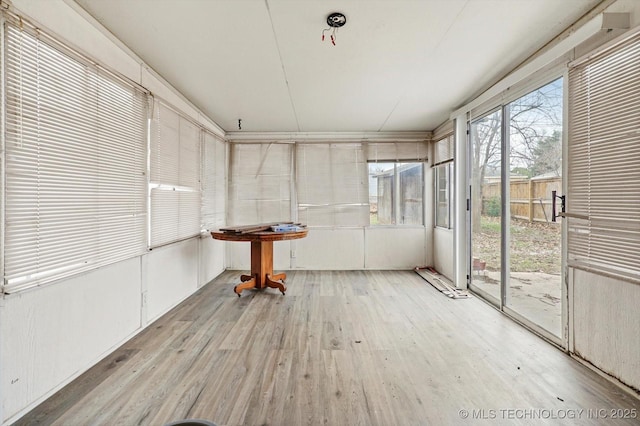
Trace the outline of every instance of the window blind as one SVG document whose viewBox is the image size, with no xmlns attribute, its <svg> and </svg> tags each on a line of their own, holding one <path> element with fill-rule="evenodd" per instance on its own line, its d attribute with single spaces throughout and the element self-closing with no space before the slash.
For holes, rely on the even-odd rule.
<svg viewBox="0 0 640 426">
<path fill-rule="evenodd" d="M 297 178 L 298 219 L 311 226 L 366 226 L 369 222 L 369 206 L 367 186 L 368 171 L 362 143 L 319 143 L 317 144 L 297 144 L 296 158 Z"/>
<path fill-rule="evenodd" d="M 428 146 L 427 142 L 413 142 L 391 143 L 387 142 L 377 143 L 370 142 L 366 144 L 366 153 L 367 161 L 372 162 L 397 162 L 401 161 L 416 162 L 426 161 L 428 156 Z"/>
<path fill-rule="evenodd" d="M 434 143 L 434 155 L 433 161 L 434 165 L 437 165 L 449 161 L 453 160 L 454 156 L 454 138 L 452 134 L 435 142 Z"/>
<path fill-rule="evenodd" d="M 230 211 L 229 222 L 235 225 L 241 225 L 282 221 L 288 221 L 291 217 L 291 177 L 292 151 L 291 144 L 269 143 L 271 144 L 232 144 L 231 149 L 230 194 L 229 207 Z"/>
<path fill-rule="evenodd" d="M 226 182 L 225 176 L 226 160 L 226 149 L 224 141 L 205 131 L 203 139 L 202 194 L 202 231 L 209 231 L 225 226 Z"/>
<path fill-rule="evenodd" d="M 10 292 L 41 284 L 142 254 L 146 247 L 146 139 L 147 95 L 137 87 L 91 63 L 24 22 L 17 25 L 10 20 L 4 25 L 5 37 L 4 61 L 6 78 L 5 179 L 5 216 L 4 291 Z"/>
<path fill-rule="evenodd" d="M 154 103 L 150 143 L 150 247 L 155 247 L 195 236 L 201 232 L 201 206 L 200 177 L 201 169 L 200 148 L 201 128 L 160 100 Z"/>
<path fill-rule="evenodd" d="M 567 203 L 568 209 L 568 261 L 570 266 L 611 274 L 636 282 L 640 282 L 640 59 L 640 33 L 572 67 L 569 74 L 569 167 Z"/>
</svg>

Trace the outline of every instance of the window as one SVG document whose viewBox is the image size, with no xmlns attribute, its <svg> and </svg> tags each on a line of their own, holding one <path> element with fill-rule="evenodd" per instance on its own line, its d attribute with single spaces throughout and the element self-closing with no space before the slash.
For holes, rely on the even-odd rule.
<svg viewBox="0 0 640 426">
<path fill-rule="evenodd" d="M 297 144 L 296 156 L 297 160 L 297 178 L 298 220 L 311 226 L 365 226 L 368 222 L 367 214 L 369 209 L 367 189 L 367 169 L 362 144 L 358 143 L 310 143 L 306 144 Z"/>
<path fill-rule="evenodd" d="M 423 225 L 423 190 L 424 186 L 423 169 L 423 163 L 369 163 L 370 225 Z"/>
<path fill-rule="evenodd" d="M 385 142 L 367 143 L 366 151 L 369 177 L 369 225 L 422 225 L 424 221 L 424 205 L 423 201 L 424 187 L 423 163 L 427 160 L 428 144 L 424 142 L 405 142 L 401 143 Z"/>
<path fill-rule="evenodd" d="M 640 35 L 636 34 L 589 58 L 585 61 L 573 64 L 569 72 L 569 133 L 568 140 L 569 168 L 567 202 L 568 236 L 568 264 L 573 267 L 585 269 L 612 275 L 634 282 L 640 282 L 640 171 Z"/>
<path fill-rule="evenodd" d="M 229 220 L 232 225 L 242 225 L 260 223 L 265 223 L 290 220 L 291 214 L 291 145 L 274 143 L 266 144 L 251 144 L 235 143 L 231 147 L 230 196 L 229 205 L 230 211 Z"/>
<path fill-rule="evenodd" d="M 5 206 L 4 291 L 10 292 L 51 281 L 142 254 L 146 248 L 146 142 L 147 96 L 144 91 L 73 52 L 25 22 L 12 23 L 9 17 L 5 32 L 4 64 L 6 77 Z"/>
<path fill-rule="evenodd" d="M 435 223 L 437 227 L 448 228 L 452 228 L 451 223 L 452 211 L 452 203 L 451 203 L 453 191 L 452 179 L 453 175 L 453 162 L 449 162 L 434 167 L 436 188 L 435 193 L 435 204 L 436 206 Z"/>
<path fill-rule="evenodd" d="M 149 247 L 155 247 L 199 235 L 201 229 L 200 152 L 201 128 L 163 102 L 156 101 L 151 126 L 150 169 L 150 236 Z"/>
<path fill-rule="evenodd" d="M 201 230 L 206 232 L 222 227 L 226 224 L 225 219 L 226 212 L 225 208 L 226 204 L 226 176 L 225 172 L 226 162 L 226 148 L 224 140 L 217 137 L 205 130 L 202 143 L 203 162 L 202 169 L 202 221 Z"/>
<path fill-rule="evenodd" d="M 434 143 L 434 160 L 435 200 L 435 226 L 445 228 L 453 228 L 452 220 L 453 214 L 452 215 L 453 186 L 453 180 L 454 136 L 450 135 L 439 140 Z"/>
</svg>

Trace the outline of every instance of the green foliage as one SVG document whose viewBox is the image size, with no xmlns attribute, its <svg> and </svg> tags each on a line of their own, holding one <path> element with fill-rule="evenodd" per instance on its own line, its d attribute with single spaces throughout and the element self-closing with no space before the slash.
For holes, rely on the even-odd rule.
<svg viewBox="0 0 640 426">
<path fill-rule="evenodd" d="M 490 217 L 499 217 L 501 214 L 501 207 L 500 198 L 498 197 L 494 197 L 487 199 L 485 203 L 485 214 Z"/>
</svg>

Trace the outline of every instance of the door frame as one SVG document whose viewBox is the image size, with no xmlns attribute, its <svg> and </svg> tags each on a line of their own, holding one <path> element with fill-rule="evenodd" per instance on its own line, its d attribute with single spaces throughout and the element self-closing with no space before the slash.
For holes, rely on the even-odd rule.
<svg viewBox="0 0 640 426">
<path fill-rule="evenodd" d="M 509 98 L 499 99 L 499 105 L 495 105 L 476 117 L 467 116 L 466 161 L 467 180 L 466 185 L 468 208 L 466 212 L 467 242 L 466 258 L 467 264 L 467 287 L 488 303 L 528 329 L 565 351 L 570 350 L 570 332 L 573 320 L 570 309 L 571 295 L 568 286 L 569 280 L 567 264 L 567 225 L 564 218 L 561 223 L 561 271 L 560 275 L 561 285 L 561 336 L 556 335 L 513 310 L 506 304 L 509 287 L 509 270 L 505 267 L 509 261 L 509 226 L 510 218 L 509 169 L 508 106 L 510 102 L 559 78 L 563 80 L 562 119 L 562 194 L 568 194 L 568 161 L 568 69 L 564 66 L 545 73 L 541 76 L 515 92 Z M 501 271 L 500 294 L 498 299 L 472 284 L 472 236 L 472 211 L 473 207 L 472 190 L 472 144 L 471 125 L 476 119 L 493 113 L 500 109 L 502 115 L 501 132 L 501 218 L 501 240 L 500 244 L 501 254 Z"/>
</svg>

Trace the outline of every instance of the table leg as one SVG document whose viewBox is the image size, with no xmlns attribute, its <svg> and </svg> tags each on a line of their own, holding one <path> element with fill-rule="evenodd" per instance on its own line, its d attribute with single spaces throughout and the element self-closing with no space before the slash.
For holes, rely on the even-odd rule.
<svg viewBox="0 0 640 426">
<path fill-rule="evenodd" d="M 256 278 L 256 288 L 262 289 L 266 287 L 266 276 L 273 273 L 273 241 L 251 241 L 251 275 Z"/>
<path fill-rule="evenodd" d="M 286 278 L 286 273 L 280 273 L 278 274 L 272 274 L 274 275 L 268 274 L 266 276 L 266 286 L 273 288 L 278 288 L 281 292 L 284 297 L 286 290 L 286 286 L 284 282 Z"/>
<path fill-rule="evenodd" d="M 255 278 L 251 277 L 250 278 L 246 280 L 242 279 L 247 277 L 249 276 L 244 275 L 240 278 L 244 281 L 240 284 L 239 284 L 234 287 L 234 291 L 240 298 L 242 290 L 248 289 L 255 288 L 256 284 L 256 282 Z"/>
<path fill-rule="evenodd" d="M 239 297 L 243 290 L 252 288 L 263 289 L 267 287 L 279 289 L 284 296 L 286 289 L 284 281 L 287 278 L 285 273 L 273 274 L 273 241 L 251 241 L 251 275 L 241 275 L 240 279 L 243 282 L 234 287 L 234 291 Z"/>
</svg>

